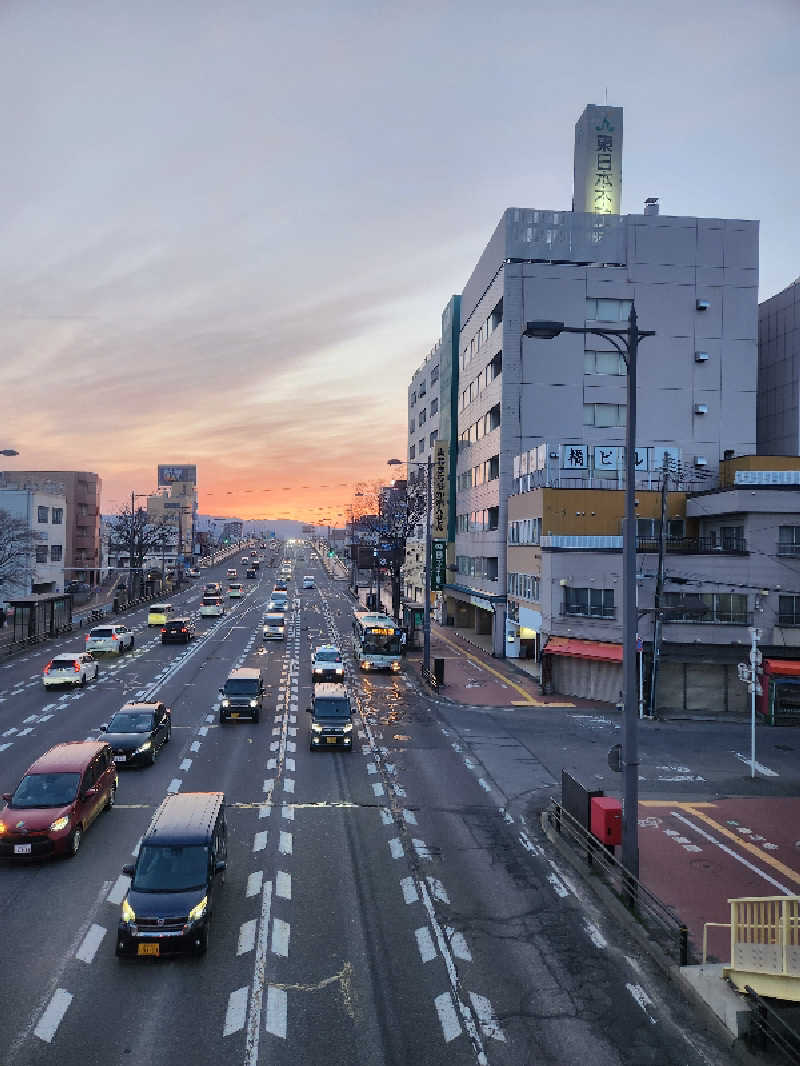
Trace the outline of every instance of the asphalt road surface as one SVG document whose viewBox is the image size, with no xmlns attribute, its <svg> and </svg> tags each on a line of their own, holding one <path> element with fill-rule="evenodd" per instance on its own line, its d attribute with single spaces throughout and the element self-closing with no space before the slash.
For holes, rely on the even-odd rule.
<svg viewBox="0 0 800 1066">
<path fill-rule="evenodd" d="M 262 647 L 259 622 L 276 571 L 266 567 L 221 620 L 198 620 L 198 638 L 188 646 L 163 645 L 142 611 L 129 617 L 136 634 L 135 651 L 101 663 L 101 680 L 75 692 L 44 691 L 40 670 L 51 651 L 81 644 L 81 637 L 0 664 L 0 785 L 11 791 L 30 763 L 54 743 L 93 736 L 126 699 L 156 696 L 173 709 L 173 738 L 150 769 L 120 771 L 117 805 L 92 825 L 76 858 L 40 863 L 5 861 L 0 866 L 0 1061 L 6 1066 L 218 1063 L 347 1066 L 426 1064 L 706 1066 L 730 1062 L 729 1053 L 565 871 L 557 863 L 529 814 L 531 799 L 552 789 L 553 768 L 569 738 L 547 729 L 540 758 L 532 736 L 521 743 L 496 715 L 458 709 L 419 692 L 408 676 L 357 675 L 350 652 L 352 606 L 345 589 L 314 562 L 298 562 L 290 586 L 290 623 L 286 640 Z M 228 867 L 205 958 L 119 961 L 114 954 L 115 932 L 126 881 L 119 871 L 133 856 L 154 809 L 168 791 L 224 790 L 228 806 Z M 358 727 L 354 752 L 309 752 L 310 649 L 332 639 L 344 650 Z M 260 665 L 267 683 L 262 722 L 217 723 L 217 692 L 231 667 Z M 192 613 L 198 609 L 202 580 L 225 578 L 225 563 L 173 599 Z M 303 574 L 314 573 L 318 588 L 302 592 Z"/>
</svg>

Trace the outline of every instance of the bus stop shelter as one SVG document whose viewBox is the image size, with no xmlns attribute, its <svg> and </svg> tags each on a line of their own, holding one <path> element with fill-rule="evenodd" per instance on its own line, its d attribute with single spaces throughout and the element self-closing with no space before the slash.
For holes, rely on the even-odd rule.
<svg viewBox="0 0 800 1066">
<path fill-rule="evenodd" d="M 7 601 L 7 621 L 10 632 L 9 639 L 13 642 L 32 641 L 54 636 L 72 626 L 72 596 L 66 593 L 32 595 Z"/>
</svg>

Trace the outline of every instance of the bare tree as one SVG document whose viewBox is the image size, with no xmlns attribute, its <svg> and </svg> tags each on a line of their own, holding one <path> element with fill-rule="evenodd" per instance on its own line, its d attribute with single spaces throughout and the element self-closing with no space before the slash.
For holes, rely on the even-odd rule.
<svg viewBox="0 0 800 1066">
<path fill-rule="evenodd" d="M 0 594 L 7 595 L 10 590 L 22 586 L 32 568 L 35 542 L 34 534 L 25 520 L 13 516 L 7 511 L 0 509 Z"/>
<path fill-rule="evenodd" d="M 131 512 L 130 506 L 125 506 L 116 514 L 111 523 L 114 550 L 128 552 L 130 570 L 128 586 L 129 595 L 133 596 L 142 581 L 144 561 L 148 554 L 156 552 L 164 553 L 172 544 L 173 537 L 177 537 L 177 530 L 163 520 L 157 523 L 149 522 L 147 512 L 140 507 Z"/>
</svg>

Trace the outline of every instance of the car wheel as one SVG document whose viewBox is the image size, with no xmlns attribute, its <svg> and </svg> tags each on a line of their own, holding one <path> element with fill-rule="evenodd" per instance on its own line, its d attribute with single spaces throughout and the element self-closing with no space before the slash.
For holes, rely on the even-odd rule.
<svg viewBox="0 0 800 1066">
<path fill-rule="evenodd" d="M 171 723 L 168 728 L 164 742 L 164 744 L 168 744 L 171 739 Z"/>
<path fill-rule="evenodd" d="M 99 677 L 99 666 L 96 666 L 94 676 L 94 680 L 97 680 Z"/>
<path fill-rule="evenodd" d="M 226 717 L 220 710 L 219 719 L 220 724 L 225 724 L 226 720 Z"/>
<path fill-rule="evenodd" d="M 116 783 L 111 788 L 109 794 L 104 810 L 107 811 L 111 810 L 114 805 L 116 796 Z"/>
<path fill-rule="evenodd" d="M 207 919 L 206 924 L 201 931 L 199 937 L 199 943 L 194 948 L 194 953 L 198 955 L 205 955 L 208 947 L 209 931 L 209 924 Z"/>
<path fill-rule="evenodd" d="M 152 767 L 155 762 L 158 751 L 155 747 L 151 747 L 148 760 L 148 765 Z"/>
<path fill-rule="evenodd" d="M 132 636 L 130 641 L 130 645 L 129 646 L 131 650 L 133 650 L 135 643 L 135 637 Z"/>
<path fill-rule="evenodd" d="M 81 675 L 80 685 L 81 687 L 85 687 L 87 683 L 87 677 L 85 673 Z"/>
<path fill-rule="evenodd" d="M 118 651 L 117 653 L 120 657 L 124 650 L 124 644 L 121 640 L 118 647 Z"/>
<path fill-rule="evenodd" d="M 257 724 L 260 720 L 260 711 L 258 710 L 254 712 L 253 718 L 253 722 Z"/>
<path fill-rule="evenodd" d="M 73 857 L 78 853 L 82 839 L 82 830 L 80 826 L 76 826 L 71 834 L 69 842 L 69 856 Z"/>
</svg>

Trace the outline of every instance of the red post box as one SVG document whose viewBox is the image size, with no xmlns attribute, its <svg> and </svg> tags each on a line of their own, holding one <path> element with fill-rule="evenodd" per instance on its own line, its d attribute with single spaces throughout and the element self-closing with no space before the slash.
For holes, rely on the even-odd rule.
<svg viewBox="0 0 800 1066">
<path fill-rule="evenodd" d="M 622 845 L 622 810 L 621 801 L 612 797 L 600 796 L 591 798 L 590 821 L 591 832 L 603 845 Z"/>
</svg>

